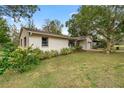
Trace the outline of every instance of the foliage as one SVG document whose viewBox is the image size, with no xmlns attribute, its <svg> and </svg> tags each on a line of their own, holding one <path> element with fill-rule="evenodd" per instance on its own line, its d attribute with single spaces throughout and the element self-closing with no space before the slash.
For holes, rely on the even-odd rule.
<svg viewBox="0 0 124 93">
<path fill-rule="evenodd" d="M 61 48 L 61 53 L 62 55 L 66 55 L 72 53 L 72 49 L 70 48 L 63 48 L 62 50 Z"/>
<path fill-rule="evenodd" d="M 4 51 L 1 57 L 0 62 L 0 75 L 4 73 L 6 70 L 7 69 L 9 68 L 11 64 L 10 63 L 10 59 L 9 54 L 10 56 L 10 50 L 6 48 L 4 48 L 4 50 L 2 51 Z"/>
<path fill-rule="evenodd" d="M 33 19 L 31 18 L 29 18 L 27 23 L 25 24 L 21 24 L 22 29 L 23 27 L 26 28 L 33 30 L 31 29 L 36 30 L 38 29 L 34 23 Z"/>
<path fill-rule="evenodd" d="M 28 22 L 27 28 L 32 29 L 36 29 L 36 27 L 34 23 L 33 19 L 29 19 Z"/>
<path fill-rule="evenodd" d="M 0 74 L 2 74 L 7 70 L 5 69 L 10 69 L 10 68 L 17 72 L 18 72 L 22 73 L 29 70 L 34 66 L 32 65 L 36 65 L 39 64 L 39 63 L 41 60 L 50 58 L 55 57 L 57 56 L 63 54 L 61 55 L 66 55 L 71 53 L 76 49 L 74 48 L 64 48 L 62 49 L 60 54 L 59 54 L 57 50 L 45 51 L 43 51 L 37 48 L 36 49 L 32 49 L 31 47 L 25 49 L 19 48 L 15 48 L 17 49 L 13 48 L 13 49 L 7 47 L 9 47 L 8 44 L 4 51 L 4 54 L 1 61 L 0 62 Z"/>
<path fill-rule="evenodd" d="M 50 19 L 46 20 L 46 22 L 44 26 L 43 25 L 43 30 L 47 32 L 50 32 L 56 34 L 63 34 L 61 33 L 62 31 L 63 24 L 61 24 L 61 22 L 57 20 L 48 20 Z"/>
<path fill-rule="evenodd" d="M 4 49 L 10 50 L 6 53 L 14 51 L 17 47 L 14 43 L 10 42 L 7 42 L 7 43 L 3 45 Z"/>
<path fill-rule="evenodd" d="M 51 58 L 52 56 L 51 52 L 49 51 L 45 51 L 44 54 L 44 59 Z"/>
<path fill-rule="evenodd" d="M 15 22 L 20 21 L 21 18 L 31 18 L 36 11 L 39 10 L 38 6 L 34 5 L 4 5 L 0 6 L 0 16 L 5 16 L 12 17 L 13 18 Z"/>
<path fill-rule="evenodd" d="M 10 27 L 10 35 L 11 41 L 15 46 L 19 46 L 19 41 L 20 43 L 19 36 L 19 31 L 16 26 L 17 25 L 10 25 L 9 29 Z"/>
<path fill-rule="evenodd" d="M 77 45 L 73 48 L 77 51 L 83 50 L 82 49 L 82 47 L 78 45 Z"/>
<path fill-rule="evenodd" d="M 7 64 L 8 60 L 8 57 L 6 57 L 1 60 L 0 61 L 0 75 L 4 73 L 6 70 L 8 66 L 8 62 Z"/>
<path fill-rule="evenodd" d="M 48 51 L 43 51 L 37 48 L 35 49 L 33 49 L 33 53 L 36 52 L 37 53 L 37 57 L 42 60 L 45 59 L 55 57 L 59 55 L 58 51 L 54 50 Z"/>
<path fill-rule="evenodd" d="M 58 56 L 59 54 L 57 50 L 51 50 L 51 56 L 54 57 Z"/>
<path fill-rule="evenodd" d="M 1 18 L 0 19 L 0 44 L 2 45 L 7 42 L 10 42 L 9 33 L 8 35 L 9 29 L 9 28 L 7 24 L 6 20 L 5 20 Z"/>
<path fill-rule="evenodd" d="M 57 87 L 61 88 L 66 87 L 87 88 L 95 87 L 98 88 L 108 87 L 112 88 L 114 87 L 119 88 L 124 87 L 124 61 L 123 63 L 124 57 L 124 53 L 113 53 L 110 55 L 105 55 L 104 53 L 94 52 L 79 52 L 65 56 L 60 56 L 52 59 L 44 60 L 39 65 L 35 70 L 32 70 L 21 74 L 15 73 L 9 74 L 11 73 L 7 73 L 4 75 L 0 76 L 0 87 L 3 88 L 7 87 L 10 88 L 16 87 L 16 88 L 20 87 L 25 88 L 29 87 L 32 88 L 36 87 L 39 88 L 50 88 Z M 56 82 L 59 81 L 61 82 Z M 61 81 L 62 79 L 62 83 Z"/>
<path fill-rule="evenodd" d="M 42 51 L 38 48 L 36 48 L 32 50 L 32 53 L 39 59 L 41 59 L 42 53 Z"/>
<path fill-rule="evenodd" d="M 25 49 L 18 48 L 14 51 L 11 53 L 12 62 L 11 60 L 12 64 L 11 62 L 12 66 L 12 68 L 16 70 L 15 71 L 21 72 L 21 73 L 26 71 L 32 68 L 30 67 L 34 64 L 38 64 L 40 61 L 39 54 L 40 53 L 36 51 L 31 49 L 31 47 L 30 47 L 26 49 Z"/>
<path fill-rule="evenodd" d="M 67 20 L 66 25 L 69 29 L 68 28 L 69 33 L 73 36 L 90 35 L 100 35 L 106 42 L 106 50 L 109 52 L 111 52 L 111 47 L 117 42 L 124 36 L 124 6 L 81 6 L 79 9 L 78 13 L 71 16 L 73 17 L 68 21 Z"/>
</svg>

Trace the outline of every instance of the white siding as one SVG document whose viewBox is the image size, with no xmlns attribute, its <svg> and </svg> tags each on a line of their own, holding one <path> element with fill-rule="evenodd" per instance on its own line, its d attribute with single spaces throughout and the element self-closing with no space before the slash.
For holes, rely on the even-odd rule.
<svg viewBox="0 0 124 93">
<path fill-rule="evenodd" d="M 32 48 L 41 48 L 41 37 L 37 36 L 30 36 L 29 39 L 29 46 L 32 46 Z"/>
<path fill-rule="evenodd" d="M 86 37 L 86 40 L 82 41 L 80 41 L 80 46 L 83 48 L 81 49 L 88 50 L 92 48 L 91 42 L 92 44 L 92 40 L 88 37 Z"/>
<path fill-rule="evenodd" d="M 49 45 L 50 49 L 57 50 L 59 51 L 63 48 L 68 48 L 69 39 L 68 41 L 68 39 L 54 38 L 49 38 Z"/>
<path fill-rule="evenodd" d="M 87 47 L 86 43 L 88 42 L 85 41 L 80 41 L 80 47 L 81 45 L 82 49 L 86 49 Z"/>
<path fill-rule="evenodd" d="M 87 48 L 86 49 L 88 50 L 92 48 L 92 39 L 91 41 L 90 37 L 87 37 L 86 39 L 87 43 L 86 44 Z"/>
<path fill-rule="evenodd" d="M 38 48 L 44 51 L 49 51 L 47 50 L 51 51 L 49 50 L 55 50 L 59 51 L 63 48 L 68 48 L 68 41 L 69 43 L 68 39 L 64 39 L 51 37 L 48 37 L 48 46 L 42 46 L 42 36 L 30 36 L 29 39 L 29 46 L 33 45 L 31 46 L 34 48 Z"/>
</svg>

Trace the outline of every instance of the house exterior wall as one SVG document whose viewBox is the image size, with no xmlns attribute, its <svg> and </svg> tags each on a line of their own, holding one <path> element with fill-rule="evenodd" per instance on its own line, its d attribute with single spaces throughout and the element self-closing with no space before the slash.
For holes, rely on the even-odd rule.
<svg viewBox="0 0 124 93">
<path fill-rule="evenodd" d="M 46 51 L 55 50 L 59 51 L 63 48 L 69 48 L 69 41 L 70 40 L 66 39 L 55 37 L 45 36 L 48 37 L 48 46 L 42 46 L 42 37 L 44 37 L 44 35 L 30 33 L 30 34 L 29 36 L 29 32 L 25 30 L 23 30 L 20 36 L 20 46 L 24 48 L 27 47 L 32 46 L 32 48 L 39 48 L 41 50 Z M 82 48 L 83 49 L 88 50 L 92 48 L 92 39 L 90 37 L 86 37 L 85 40 L 81 40 L 79 44 Z M 24 39 L 26 36 L 26 46 L 24 46 Z M 22 46 L 21 43 L 21 38 L 22 40 Z"/>
<path fill-rule="evenodd" d="M 29 33 L 25 30 L 23 30 L 21 35 L 20 38 L 20 46 L 23 47 L 28 47 L 29 45 Z M 24 39 L 26 36 L 26 46 L 24 46 Z M 22 41 L 22 46 L 21 43 L 21 39 Z"/>
<path fill-rule="evenodd" d="M 84 41 L 80 41 L 80 44 L 79 45 L 83 48 L 81 49 L 86 49 L 87 47 L 85 39 Z"/>
<path fill-rule="evenodd" d="M 48 37 L 48 46 L 42 46 L 42 36 L 38 35 L 40 36 L 36 35 L 33 35 L 35 36 L 30 36 L 29 39 L 29 46 L 33 45 L 31 46 L 34 48 L 38 48 L 44 51 L 56 50 L 59 51 L 63 48 L 68 48 L 68 44 L 69 40 L 67 39 L 58 38 L 52 37 Z"/>
<path fill-rule="evenodd" d="M 92 39 L 90 37 L 86 37 L 86 48 L 87 50 L 92 49 Z"/>
<path fill-rule="evenodd" d="M 80 41 L 80 44 L 79 45 L 83 48 L 81 49 L 87 50 L 92 49 L 92 40 L 88 37 L 85 38 L 87 39 Z"/>
</svg>

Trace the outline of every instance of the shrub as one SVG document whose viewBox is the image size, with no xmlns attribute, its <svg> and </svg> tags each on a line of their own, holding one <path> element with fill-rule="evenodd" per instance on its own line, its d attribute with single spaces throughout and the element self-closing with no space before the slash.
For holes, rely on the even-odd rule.
<svg viewBox="0 0 124 93">
<path fill-rule="evenodd" d="M 49 51 L 45 51 L 43 55 L 44 55 L 44 59 L 51 58 L 52 56 L 51 52 Z"/>
<path fill-rule="evenodd" d="M 33 49 L 32 52 L 38 59 L 41 59 L 42 55 L 43 50 L 42 52 L 39 48 L 35 48 L 37 49 Z"/>
<path fill-rule="evenodd" d="M 56 50 L 51 50 L 50 52 L 52 57 L 55 57 L 59 55 L 58 51 Z"/>
<path fill-rule="evenodd" d="M 75 51 L 79 51 L 82 50 L 82 47 L 78 45 L 76 46 L 75 47 Z"/>
<path fill-rule="evenodd" d="M 58 51 L 54 50 L 50 50 L 52 51 L 46 51 L 42 53 L 43 55 L 44 60 L 45 59 L 54 57 L 59 55 Z"/>
<path fill-rule="evenodd" d="M 4 73 L 5 72 L 7 68 L 9 68 L 10 65 L 8 59 L 9 61 L 8 57 L 4 57 L 4 59 L 3 57 L 1 61 L 0 59 L 0 75 Z"/>
<path fill-rule="evenodd" d="M 15 50 L 17 47 L 11 42 L 7 42 L 7 43 L 3 45 L 5 51 L 5 49 L 7 49 L 11 52 Z"/>
<path fill-rule="evenodd" d="M 70 48 L 63 48 L 62 50 L 61 48 L 61 53 L 62 55 L 66 55 L 72 53 L 72 49 Z"/>
<path fill-rule="evenodd" d="M 41 50 L 38 48 L 35 49 L 33 49 L 33 53 L 36 54 L 37 57 L 42 60 L 43 59 L 49 58 L 47 56 L 50 54 L 48 52 L 50 51 L 45 52 Z"/>
<path fill-rule="evenodd" d="M 22 72 L 26 71 L 30 69 L 31 69 L 32 64 L 37 64 L 40 62 L 40 58 L 39 54 L 40 56 L 40 51 L 37 49 L 32 50 L 32 48 L 30 47 L 26 49 L 17 48 L 15 51 L 14 50 L 11 54 L 12 62 L 11 60 L 12 67 L 15 71 Z"/>
<path fill-rule="evenodd" d="M 6 70 L 7 69 L 10 67 L 10 61 L 9 63 L 10 57 L 9 58 L 10 52 L 10 50 L 5 48 L 4 47 L 4 51 L 2 55 L 1 54 L 0 63 L 0 75 L 4 73 Z"/>
</svg>

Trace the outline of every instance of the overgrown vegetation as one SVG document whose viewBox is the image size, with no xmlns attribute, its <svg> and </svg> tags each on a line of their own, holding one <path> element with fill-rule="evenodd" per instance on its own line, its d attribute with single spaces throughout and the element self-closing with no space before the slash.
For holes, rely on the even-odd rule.
<svg viewBox="0 0 124 93">
<path fill-rule="evenodd" d="M 34 50 L 30 47 L 26 49 L 24 49 L 18 48 L 10 54 L 11 60 L 11 65 L 14 70 L 20 72 L 24 72 L 32 68 L 31 67 L 31 66 L 37 64 L 39 64 L 40 60 L 40 56 L 39 55 L 40 53 Z"/>
<path fill-rule="evenodd" d="M 0 45 L 3 46 L 7 43 L 5 42 L 10 42 L 11 41 L 9 37 L 9 33 L 8 35 L 9 31 L 9 28 L 7 22 L 7 21 L 0 17 Z"/>
<path fill-rule="evenodd" d="M 46 59 L 47 59 L 61 55 L 66 55 L 72 53 L 74 49 L 73 50 L 70 48 L 63 48 L 59 54 L 59 52 L 55 50 L 47 51 L 41 51 L 40 49 L 36 48 L 37 49 L 33 49 L 30 47 L 25 49 L 21 48 L 16 48 L 16 49 L 12 47 L 13 49 L 6 48 L 6 51 L 5 49 L 4 54 L 1 61 L 0 62 L 0 74 L 3 74 L 6 70 L 7 69 L 11 69 L 15 71 L 15 72 L 19 72 L 21 73 L 29 70 L 34 66 L 32 65 L 36 65 L 39 64 L 41 60 Z"/>
<path fill-rule="evenodd" d="M 90 88 L 97 87 L 101 88 L 105 87 L 109 88 L 110 87 L 119 88 L 124 87 L 124 62 L 123 64 L 124 58 L 124 53 L 112 53 L 109 55 L 103 54 L 105 53 L 87 52 L 78 52 L 74 53 L 67 55 L 55 57 L 50 59 L 42 60 L 40 64 L 31 70 L 22 74 L 14 73 L 11 70 L 7 71 L 6 72 L 6 73 L 0 76 L 0 87 L 12 87 L 20 88 L 18 87 L 25 88 L 29 87 L 32 88 L 56 88 L 75 88 L 86 87 Z"/>
<path fill-rule="evenodd" d="M 39 63 L 40 61 L 40 57 L 38 56 L 39 54 L 39 52 L 34 51 L 36 50 L 31 49 L 31 47 L 30 47 L 26 49 L 24 49 L 18 48 L 13 51 L 8 50 L 4 51 L 4 54 L 0 63 L 1 74 L 3 74 L 6 70 L 7 69 L 12 69 L 16 71 L 17 72 L 21 72 L 21 73 L 26 71 L 30 69 L 31 69 L 32 65 L 35 65 Z"/>
<path fill-rule="evenodd" d="M 61 54 L 64 55 L 71 54 L 72 53 L 72 49 L 70 48 L 65 48 L 61 49 Z"/>
</svg>

